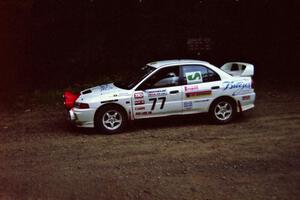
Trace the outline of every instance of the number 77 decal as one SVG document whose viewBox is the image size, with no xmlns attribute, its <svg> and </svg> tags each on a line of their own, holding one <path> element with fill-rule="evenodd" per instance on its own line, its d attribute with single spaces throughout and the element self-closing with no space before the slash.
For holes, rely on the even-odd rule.
<svg viewBox="0 0 300 200">
<path fill-rule="evenodd" d="M 162 102 L 160 108 L 161 109 L 163 109 L 165 104 L 166 98 L 167 97 L 160 97 L 158 98 L 150 98 L 149 101 L 153 101 L 153 103 L 151 109 L 152 110 L 154 110 L 156 105 L 156 103 L 158 100 L 162 100 Z"/>
</svg>

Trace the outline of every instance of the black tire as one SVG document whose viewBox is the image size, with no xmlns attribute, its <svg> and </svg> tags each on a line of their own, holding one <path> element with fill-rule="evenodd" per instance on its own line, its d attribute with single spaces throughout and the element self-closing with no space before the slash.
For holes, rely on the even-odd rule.
<svg viewBox="0 0 300 200">
<path fill-rule="evenodd" d="M 209 113 L 212 121 L 213 122 L 217 124 L 226 124 L 232 121 L 236 115 L 237 111 L 236 105 L 235 101 L 229 98 L 220 98 L 216 100 L 215 100 L 210 107 Z"/>
<path fill-rule="evenodd" d="M 95 118 L 94 121 L 95 128 L 102 133 L 108 134 L 112 134 L 120 132 L 127 126 L 128 120 L 125 111 L 117 106 L 112 105 L 108 105 L 106 106 L 105 106 L 96 112 Z M 115 115 L 115 113 L 118 113 L 115 118 L 116 119 L 111 119 L 108 117 Z M 121 120 L 120 124 L 116 121 Z M 106 121 L 107 121 L 107 123 L 103 122 Z M 107 113 L 110 115 L 108 116 Z"/>
</svg>

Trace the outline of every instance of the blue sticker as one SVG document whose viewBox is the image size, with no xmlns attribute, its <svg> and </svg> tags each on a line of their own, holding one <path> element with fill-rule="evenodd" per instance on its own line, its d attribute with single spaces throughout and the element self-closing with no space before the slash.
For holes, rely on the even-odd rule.
<svg viewBox="0 0 300 200">
<path fill-rule="evenodd" d="M 240 82 L 229 81 L 225 81 L 222 83 L 227 85 L 224 88 L 224 90 L 231 89 L 251 89 L 251 84 L 250 82 L 246 82 L 238 81 Z"/>
<path fill-rule="evenodd" d="M 242 91 L 246 91 L 251 89 L 251 82 L 246 82 L 240 81 L 234 82 L 236 81 L 224 81 L 223 83 L 225 86 L 223 90 L 225 91 L 226 90 L 235 89 L 235 90 L 232 95 L 236 95 L 242 92 Z"/>
<path fill-rule="evenodd" d="M 104 84 L 106 85 L 101 85 L 99 86 L 101 91 L 106 91 L 114 88 L 113 85 L 114 84 Z"/>
<path fill-rule="evenodd" d="M 184 102 L 184 108 L 187 109 L 192 109 L 193 105 L 192 101 L 187 101 L 189 102 Z"/>
</svg>

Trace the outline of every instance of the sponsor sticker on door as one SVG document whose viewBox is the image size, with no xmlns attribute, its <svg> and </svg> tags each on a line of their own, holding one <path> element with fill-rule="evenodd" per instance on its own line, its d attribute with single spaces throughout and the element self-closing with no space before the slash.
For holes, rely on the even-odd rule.
<svg viewBox="0 0 300 200">
<path fill-rule="evenodd" d="M 136 107 L 135 110 L 145 110 L 145 107 L 143 106 L 141 107 Z"/>
<path fill-rule="evenodd" d="M 145 97 L 144 96 L 143 92 L 136 92 L 138 93 L 134 93 L 134 98 L 137 99 Z"/>
<path fill-rule="evenodd" d="M 192 109 L 193 105 L 192 101 L 187 101 L 189 102 L 184 102 L 184 109 L 187 110 L 188 110 Z"/>
<path fill-rule="evenodd" d="M 203 90 L 205 91 L 200 91 L 190 92 L 186 93 L 186 97 L 188 98 L 197 97 L 201 97 L 210 96 L 211 94 L 211 90 Z"/>
<path fill-rule="evenodd" d="M 137 105 L 141 105 L 145 104 L 145 101 L 143 100 L 135 100 L 134 104 Z"/>
<path fill-rule="evenodd" d="M 198 85 L 190 85 L 183 87 L 185 88 L 185 92 L 189 92 L 198 91 L 199 90 Z"/>
<path fill-rule="evenodd" d="M 212 92 L 211 90 L 200 90 L 198 86 L 199 85 L 188 85 L 184 87 L 186 97 L 188 98 L 195 97 L 199 97 L 210 96 Z"/>
<path fill-rule="evenodd" d="M 167 95 L 167 93 L 166 89 L 161 89 L 159 90 L 153 90 L 147 91 L 149 97 L 152 97 L 165 96 Z"/>
</svg>

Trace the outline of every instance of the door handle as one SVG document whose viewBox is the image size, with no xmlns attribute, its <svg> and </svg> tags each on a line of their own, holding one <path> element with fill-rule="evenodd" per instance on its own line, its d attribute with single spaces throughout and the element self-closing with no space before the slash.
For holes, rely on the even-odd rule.
<svg viewBox="0 0 300 200">
<path fill-rule="evenodd" d="M 179 93 L 179 90 L 174 90 L 169 92 L 171 93 L 169 94 L 174 94 Z"/>
<path fill-rule="evenodd" d="M 219 89 L 221 87 L 219 86 L 215 86 L 211 87 L 211 89 Z"/>
</svg>

